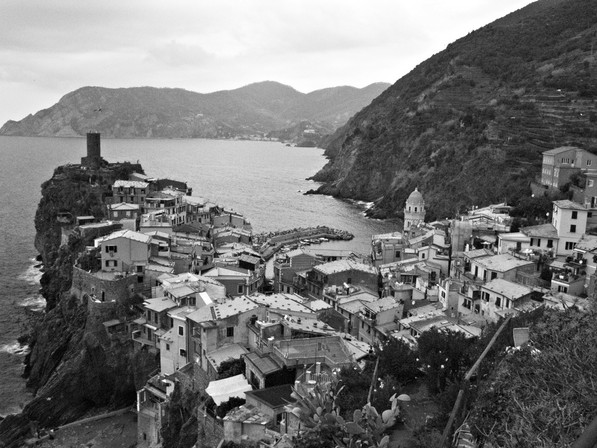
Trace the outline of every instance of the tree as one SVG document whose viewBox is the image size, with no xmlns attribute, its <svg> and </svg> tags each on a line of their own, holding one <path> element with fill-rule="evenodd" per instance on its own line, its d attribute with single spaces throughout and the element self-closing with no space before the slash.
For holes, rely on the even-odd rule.
<svg viewBox="0 0 597 448">
<path fill-rule="evenodd" d="M 459 382 L 463 376 L 467 368 L 471 366 L 474 361 L 475 345 L 476 340 L 473 338 L 467 338 L 462 332 L 440 331 L 433 329 L 423 333 L 418 340 L 418 354 L 425 372 L 429 392 L 435 394 L 444 391 L 449 381 L 454 382 Z"/>
<path fill-rule="evenodd" d="M 218 368 L 218 379 L 223 379 L 245 373 L 245 363 L 244 358 L 235 359 L 229 358 L 221 363 Z"/>
<path fill-rule="evenodd" d="M 419 374 L 419 365 L 416 355 L 407 344 L 395 338 L 390 338 L 375 348 L 375 354 L 379 357 L 378 376 L 382 378 L 389 375 L 395 379 L 398 384 L 403 385 L 413 382 Z"/>
</svg>

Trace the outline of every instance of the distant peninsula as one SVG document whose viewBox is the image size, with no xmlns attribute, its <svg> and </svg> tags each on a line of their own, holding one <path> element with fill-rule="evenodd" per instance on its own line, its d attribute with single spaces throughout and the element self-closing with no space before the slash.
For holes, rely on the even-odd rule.
<svg viewBox="0 0 597 448">
<path fill-rule="evenodd" d="M 0 129 L 0 135 L 23 136 L 66 137 L 83 136 L 91 130 L 109 138 L 198 138 L 278 140 L 301 146 L 318 146 L 324 136 L 332 133 L 384 91 L 391 84 L 375 83 L 363 88 L 345 86 L 320 89 L 306 94 L 272 80 L 248 85 L 237 89 L 204 94 L 177 88 L 165 88 L 143 87 L 127 88 L 83 87 L 67 94 L 51 107 L 41 110 L 18 121 L 9 120 Z"/>
</svg>

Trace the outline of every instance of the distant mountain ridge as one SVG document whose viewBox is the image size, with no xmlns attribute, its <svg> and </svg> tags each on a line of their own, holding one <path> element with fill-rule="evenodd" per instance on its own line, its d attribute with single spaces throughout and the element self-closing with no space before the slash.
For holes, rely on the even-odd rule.
<svg viewBox="0 0 597 448">
<path fill-rule="evenodd" d="M 529 183 L 541 172 L 541 152 L 558 146 L 575 145 L 597 152 L 597 9 L 593 0 L 539 0 L 452 43 L 443 51 L 423 62 L 389 88 L 323 143 L 329 162 L 313 179 L 326 183 L 317 192 L 336 196 L 376 202 L 369 214 L 377 217 L 400 216 L 407 197 L 417 186 L 426 200 L 429 219 L 452 217 L 466 207 L 506 200 L 512 202 L 530 193 Z"/>
<path fill-rule="evenodd" d="M 0 135 L 39 136 L 75 136 L 82 135 L 91 130 L 102 133 L 106 137 L 203 138 L 244 138 L 252 136 L 266 137 L 268 133 L 291 127 L 301 122 L 312 122 L 320 132 L 331 133 L 383 91 L 390 84 L 376 83 L 361 89 L 346 86 L 323 89 L 304 94 L 288 86 L 272 81 L 267 81 L 248 85 L 237 89 L 203 94 L 182 89 L 145 87 L 123 88 L 83 87 L 67 94 L 54 105 L 18 121 L 9 121 L 0 128 Z"/>
</svg>

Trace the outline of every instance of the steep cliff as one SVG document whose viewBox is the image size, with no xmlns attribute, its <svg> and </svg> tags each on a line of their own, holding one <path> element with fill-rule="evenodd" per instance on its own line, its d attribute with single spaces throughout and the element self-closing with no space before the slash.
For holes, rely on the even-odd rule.
<svg viewBox="0 0 597 448">
<path fill-rule="evenodd" d="M 313 179 L 326 183 L 317 192 L 325 194 L 376 202 L 370 213 L 375 216 L 399 215 L 410 192 L 417 186 L 426 199 L 429 218 L 449 218 L 465 207 L 503 200 L 514 201 L 529 193 L 529 183 L 540 172 L 541 152 L 562 145 L 575 145 L 591 150 L 597 150 L 597 113 L 593 107 L 597 98 L 597 69 L 595 52 L 597 48 L 597 10 L 591 0 L 540 0 L 464 37 L 419 65 L 389 88 L 333 135 L 325 145 L 329 162 Z"/>
<path fill-rule="evenodd" d="M 26 360 L 27 385 L 35 392 L 35 397 L 19 415 L 9 416 L 0 423 L 0 439 L 7 447 L 20 446 L 22 439 L 30 434 L 29 421 L 36 421 L 41 428 L 51 428 L 77 419 L 88 413 L 118 408 L 135 403 L 135 393 L 145 382 L 148 374 L 158 367 L 159 359 L 145 351 L 134 353 L 131 339 L 125 334 L 109 335 L 103 325 L 106 320 L 131 318 L 131 308 L 125 303 L 107 310 L 95 310 L 69 293 L 72 279 L 72 267 L 80 251 L 87 245 L 93 245 L 93 236 L 84 238 L 75 232 L 61 245 L 61 227 L 68 224 L 59 220 L 66 221 L 77 215 L 102 215 L 101 203 L 108 184 L 100 182 L 89 182 L 89 178 L 67 167 L 58 167 L 51 179 L 42 185 L 42 197 L 36 215 L 36 245 L 43 259 L 42 291 L 47 301 L 46 312 L 31 331 L 30 344 L 31 351 Z M 115 177 L 126 178 L 130 170 L 141 171 L 141 166 L 128 164 L 113 165 Z"/>
</svg>

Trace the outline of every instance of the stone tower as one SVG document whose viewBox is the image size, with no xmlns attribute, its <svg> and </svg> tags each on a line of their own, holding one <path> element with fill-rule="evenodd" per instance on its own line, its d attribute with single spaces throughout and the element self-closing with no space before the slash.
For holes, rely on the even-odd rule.
<svg viewBox="0 0 597 448">
<path fill-rule="evenodd" d="M 404 210 L 404 230 L 408 230 L 413 227 L 419 224 L 424 222 L 425 216 L 425 203 L 422 195 L 416 187 L 415 189 L 409 196 L 406 201 L 406 204 Z"/>
<path fill-rule="evenodd" d="M 100 134 L 96 133 L 89 132 L 87 135 L 87 156 L 81 159 L 81 165 L 82 165 L 88 168 L 96 169 L 100 167 L 102 163 L 101 151 Z"/>
</svg>

